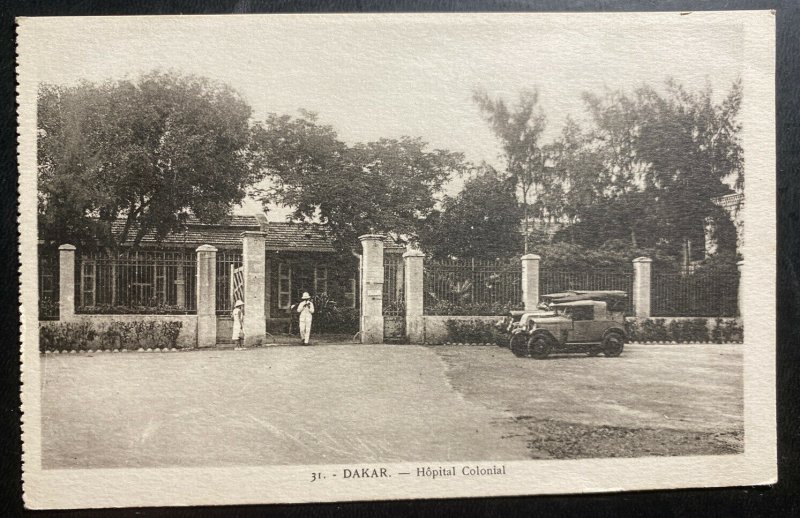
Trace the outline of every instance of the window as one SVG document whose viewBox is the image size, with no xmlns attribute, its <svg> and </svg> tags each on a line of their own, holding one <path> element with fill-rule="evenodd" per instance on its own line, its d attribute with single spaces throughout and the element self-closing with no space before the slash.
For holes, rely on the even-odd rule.
<svg viewBox="0 0 800 518">
<path fill-rule="evenodd" d="M 572 309 L 572 316 L 573 320 L 578 321 L 590 321 L 594 319 L 594 308 L 590 306 L 578 306 L 573 308 Z"/>
<path fill-rule="evenodd" d="M 291 305 L 291 264 L 280 262 L 278 265 L 278 305 L 279 309 L 289 309 Z"/>
<path fill-rule="evenodd" d="M 356 308 L 356 298 L 355 294 L 356 286 L 356 281 L 355 277 L 351 277 L 345 284 L 345 289 L 343 293 L 343 297 L 346 305 L 352 308 Z"/>
<path fill-rule="evenodd" d="M 95 262 L 87 260 L 82 263 L 81 288 L 81 306 L 95 306 Z"/>
<path fill-rule="evenodd" d="M 314 270 L 314 294 L 317 295 L 327 293 L 327 280 L 328 274 L 326 266 L 316 266 Z"/>
</svg>

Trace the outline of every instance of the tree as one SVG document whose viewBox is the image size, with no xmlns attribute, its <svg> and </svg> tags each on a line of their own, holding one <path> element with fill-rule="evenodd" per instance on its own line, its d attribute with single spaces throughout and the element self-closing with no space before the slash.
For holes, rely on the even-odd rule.
<svg viewBox="0 0 800 518">
<path fill-rule="evenodd" d="M 38 94 L 38 152 L 39 214 L 42 237 L 50 242 L 69 241 L 85 245 L 96 243 L 112 247 L 132 238 L 135 246 L 150 230 L 160 237 L 179 229 L 190 215 L 213 221 L 228 213 L 233 204 L 240 202 L 253 178 L 250 155 L 250 107 L 228 86 L 199 77 L 153 72 L 133 81 L 128 80 L 94 84 L 85 82 L 75 86 L 42 85 Z M 111 234 L 111 223 L 119 218 L 126 220 L 122 234 L 116 237 Z"/>
<path fill-rule="evenodd" d="M 302 111 L 300 117 L 270 115 L 254 132 L 259 163 L 270 186 L 254 191 L 266 203 L 275 200 L 294 209 L 293 217 L 306 221 L 318 221 L 327 225 L 333 233 L 337 246 L 346 249 L 356 244 L 358 236 L 370 232 L 392 232 L 415 237 L 425 219 L 435 208 L 437 195 L 446 179 L 464 169 L 463 155 L 442 150 L 427 150 L 427 144 L 418 138 L 382 139 L 375 142 L 348 145 L 341 141 L 332 127 L 318 124 L 314 114 Z"/>
<path fill-rule="evenodd" d="M 513 178 L 522 195 L 523 218 L 525 238 L 523 251 L 528 252 L 528 225 L 530 216 L 544 217 L 548 215 L 546 204 L 538 203 L 532 207 L 537 211 L 532 215 L 529 194 L 540 195 L 547 192 L 546 187 L 550 178 L 550 172 L 546 166 L 546 154 L 539 142 L 541 135 L 545 128 L 546 118 L 538 107 L 538 92 L 534 90 L 526 90 L 521 93 L 516 106 L 510 108 L 502 98 L 491 99 L 485 91 L 475 91 L 473 98 L 494 133 L 501 143 L 506 164 L 507 173 Z"/>
<path fill-rule="evenodd" d="M 438 257 L 465 257 L 481 259 L 507 258 L 517 255 L 521 250 L 520 224 L 522 211 L 516 195 L 515 179 L 502 175 L 489 166 L 483 166 L 474 177 L 465 182 L 463 189 L 457 196 L 446 199 L 442 205 L 442 210 L 431 215 L 426 229 L 421 236 L 421 242 L 423 249 Z"/>
<path fill-rule="evenodd" d="M 584 94 L 584 100 L 593 125 L 587 133 L 568 126 L 557 145 L 556 169 L 567 190 L 566 199 L 567 212 L 576 224 L 569 230 L 575 240 L 588 245 L 595 245 L 609 239 L 622 239 L 626 234 L 633 247 L 667 246 L 674 255 L 685 249 L 688 242 L 702 242 L 704 219 L 716 211 L 711 198 L 731 191 L 728 182 L 743 186 L 743 164 L 737 117 L 741 101 L 741 84 L 737 81 L 723 100 L 715 104 L 710 87 L 692 94 L 673 81 L 667 81 L 663 94 L 646 85 L 629 94 L 619 91 L 608 91 L 602 96 Z"/>
</svg>

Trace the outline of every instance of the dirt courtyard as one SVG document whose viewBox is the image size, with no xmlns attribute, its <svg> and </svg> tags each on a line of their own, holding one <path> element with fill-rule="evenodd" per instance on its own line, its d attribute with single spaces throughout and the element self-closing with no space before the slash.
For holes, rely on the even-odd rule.
<svg viewBox="0 0 800 518">
<path fill-rule="evenodd" d="M 166 353 L 130 353 L 82 355 L 45 355 L 42 360 L 43 467 L 48 468 L 86 468 L 370 463 L 427 460 L 509 460 L 514 459 L 719 454 L 743 451 L 741 345 L 629 345 L 620 358 L 565 356 L 542 361 L 515 358 L 508 350 L 495 347 L 327 344 L 311 347 L 284 346 L 244 350 L 212 350 Z"/>
</svg>

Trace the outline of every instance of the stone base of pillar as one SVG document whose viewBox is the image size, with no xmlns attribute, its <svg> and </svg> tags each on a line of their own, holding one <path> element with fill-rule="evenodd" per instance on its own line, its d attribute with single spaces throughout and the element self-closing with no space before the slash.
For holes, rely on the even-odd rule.
<svg viewBox="0 0 800 518">
<path fill-rule="evenodd" d="M 425 340 L 425 334 L 424 317 L 407 317 L 406 324 L 406 335 L 409 342 L 415 344 L 422 344 Z"/>
<path fill-rule="evenodd" d="M 197 320 L 197 348 L 213 347 L 216 345 L 217 323 L 217 319 L 216 315 L 198 315 Z"/>
<path fill-rule="evenodd" d="M 383 343 L 384 337 L 384 316 L 361 316 L 361 344 L 378 344 Z"/>
</svg>

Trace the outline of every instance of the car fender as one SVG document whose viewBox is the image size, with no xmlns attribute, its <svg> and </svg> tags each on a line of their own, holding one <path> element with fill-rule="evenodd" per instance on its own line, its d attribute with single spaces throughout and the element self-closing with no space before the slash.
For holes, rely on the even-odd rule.
<svg viewBox="0 0 800 518">
<path fill-rule="evenodd" d="M 627 335 L 624 329 L 624 328 L 618 326 L 614 326 L 606 329 L 603 334 L 603 340 L 609 333 L 614 332 L 616 332 L 622 335 L 625 340 L 627 340 Z"/>
<path fill-rule="evenodd" d="M 553 344 L 562 344 L 549 330 L 543 329 L 534 329 L 530 334 L 531 339 L 537 336 L 543 335 L 552 341 Z"/>
</svg>

